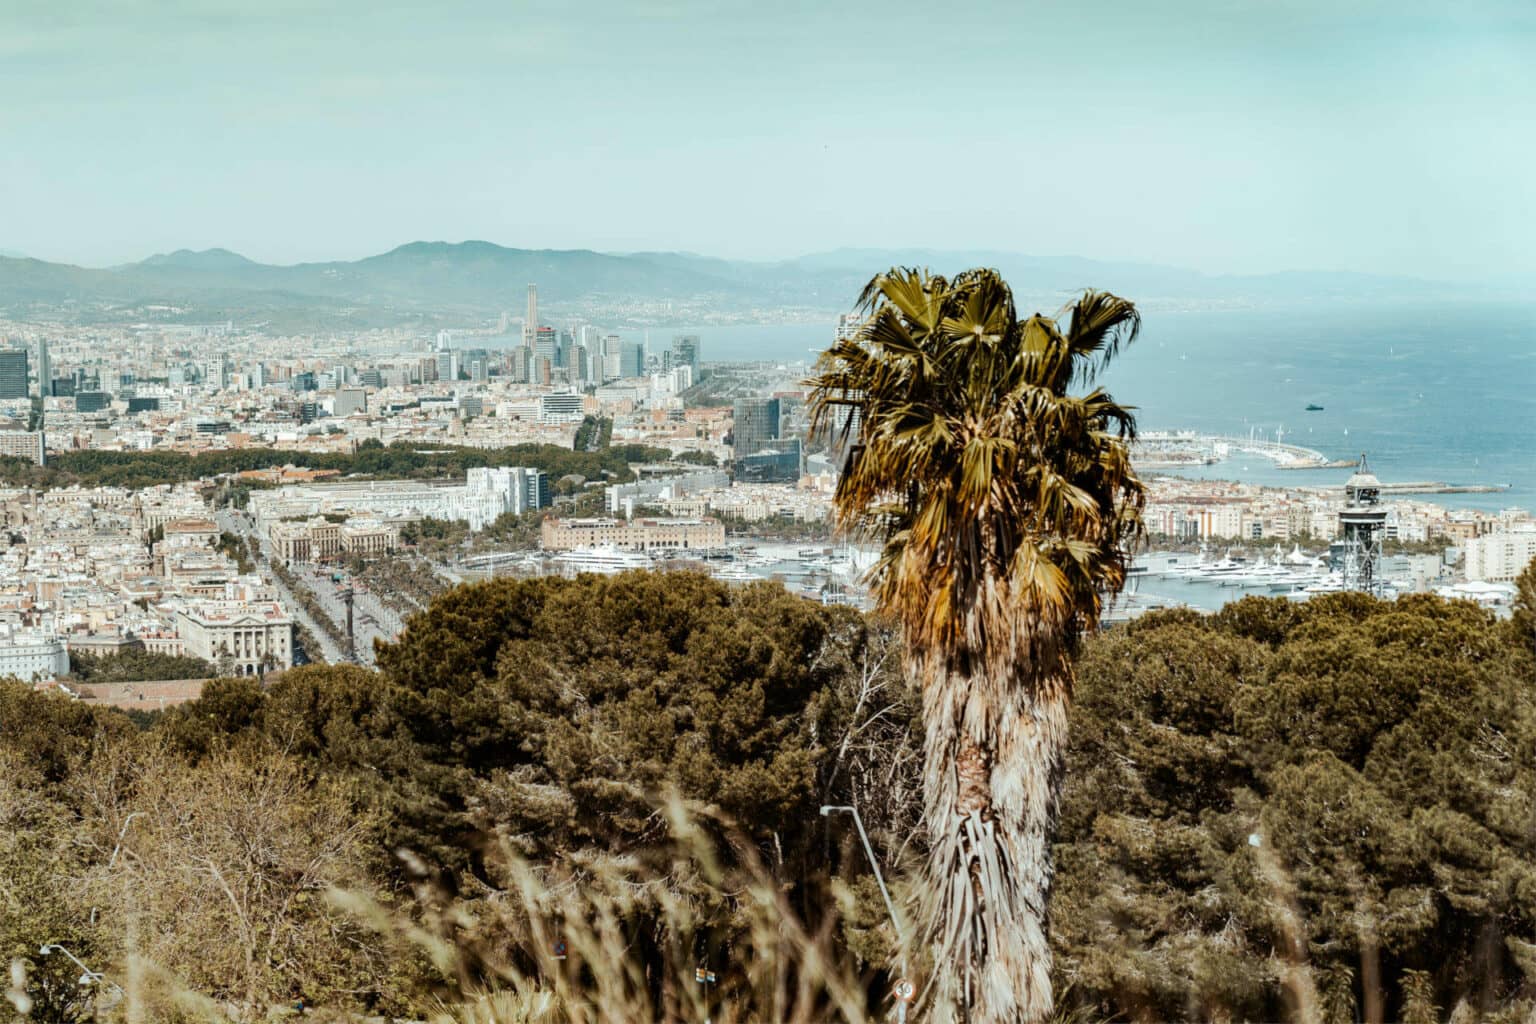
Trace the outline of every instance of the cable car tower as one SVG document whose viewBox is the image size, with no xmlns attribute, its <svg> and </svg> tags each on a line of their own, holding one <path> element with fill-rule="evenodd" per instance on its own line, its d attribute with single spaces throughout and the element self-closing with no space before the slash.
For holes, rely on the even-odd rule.
<svg viewBox="0 0 1536 1024">
<path fill-rule="evenodd" d="M 1358 466 L 1345 485 L 1346 503 L 1339 516 L 1342 538 L 1341 547 L 1341 565 L 1343 590 L 1358 591 L 1381 597 L 1385 589 L 1381 572 L 1387 511 L 1380 503 L 1380 481 L 1369 469 L 1365 456 L 1362 452 Z"/>
</svg>

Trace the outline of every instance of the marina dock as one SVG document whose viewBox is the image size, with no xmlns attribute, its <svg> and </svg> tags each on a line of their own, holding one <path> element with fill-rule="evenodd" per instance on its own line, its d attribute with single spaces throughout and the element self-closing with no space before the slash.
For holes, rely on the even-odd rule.
<svg viewBox="0 0 1536 1024">
<path fill-rule="evenodd" d="M 1133 461 L 1150 468 L 1196 464 L 1212 464 L 1226 460 L 1235 452 L 1264 458 L 1274 462 L 1283 469 L 1345 468 L 1355 463 L 1330 460 L 1321 452 L 1301 446 L 1256 438 L 1201 434 L 1177 431 L 1173 432 L 1149 432 L 1138 437 L 1133 453 Z"/>
</svg>

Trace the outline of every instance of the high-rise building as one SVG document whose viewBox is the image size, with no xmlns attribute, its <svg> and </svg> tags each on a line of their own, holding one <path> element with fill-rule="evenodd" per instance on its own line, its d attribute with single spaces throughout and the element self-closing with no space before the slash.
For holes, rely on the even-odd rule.
<svg viewBox="0 0 1536 1024">
<path fill-rule="evenodd" d="M 606 335 L 601 342 L 601 353 L 602 361 L 601 376 L 603 383 L 621 377 L 621 342 L 618 335 Z"/>
<path fill-rule="evenodd" d="M 467 471 L 466 492 L 466 509 L 471 530 L 477 532 L 505 513 L 521 514 L 551 506 L 551 492 L 547 474 L 537 469 L 518 467 L 475 467 Z"/>
<path fill-rule="evenodd" d="M 700 338 L 696 335 L 681 335 L 674 337 L 671 348 L 671 355 L 669 369 L 675 369 L 681 366 L 686 366 L 690 368 L 693 380 L 699 380 L 699 364 Z"/>
<path fill-rule="evenodd" d="M 32 431 L 0 429 L 0 456 L 26 459 L 38 465 L 45 465 L 45 439 L 43 431 Z"/>
<path fill-rule="evenodd" d="M 734 402 L 733 455 L 737 459 L 756 453 L 766 447 L 769 441 L 781 437 L 781 404 L 778 398 L 742 398 Z"/>
<path fill-rule="evenodd" d="M 534 332 L 533 340 L 531 346 L 535 357 L 541 357 L 547 360 L 552 367 L 559 366 L 559 337 L 555 329 L 551 327 L 543 327 Z"/>
<path fill-rule="evenodd" d="M 524 344 L 530 348 L 536 348 L 535 344 L 538 328 L 537 285 L 530 282 L 527 287 L 527 306 L 523 332 L 524 338 Z"/>
<path fill-rule="evenodd" d="M 619 376 L 625 378 L 636 378 L 645 375 L 645 348 L 642 342 L 621 342 Z"/>
<path fill-rule="evenodd" d="M 745 482 L 796 482 L 800 477 L 804 468 L 803 445 L 799 438 L 776 438 L 770 440 L 764 447 L 755 453 L 738 457 L 735 468 L 737 480 Z"/>
<path fill-rule="evenodd" d="M 533 352 L 527 345 L 519 345 L 511 351 L 509 374 L 513 382 L 526 383 L 530 381 L 532 374 Z"/>
<path fill-rule="evenodd" d="M 839 315 L 835 333 L 835 341 L 850 340 L 857 336 L 865 321 L 864 317 L 856 313 L 845 313 Z"/>
<path fill-rule="evenodd" d="M 436 351 L 440 352 L 448 350 L 452 348 L 452 341 L 451 332 L 447 330 L 442 330 L 438 332 L 436 340 Z"/>
<path fill-rule="evenodd" d="M 1513 582 L 1527 567 L 1536 561 L 1536 529 L 1511 529 L 1469 539 L 1463 542 L 1464 571 L 1468 581 Z"/>
<path fill-rule="evenodd" d="M 0 399 L 26 399 L 29 395 L 28 353 L 22 348 L 0 350 Z"/>
<path fill-rule="evenodd" d="M 38 342 L 38 356 L 37 371 L 38 389 L 37 393 L 40 398 L 48 395 L 51 390 L 51 369 L 47 343 L 46 339 L 40 338 Z"/>
</svg>

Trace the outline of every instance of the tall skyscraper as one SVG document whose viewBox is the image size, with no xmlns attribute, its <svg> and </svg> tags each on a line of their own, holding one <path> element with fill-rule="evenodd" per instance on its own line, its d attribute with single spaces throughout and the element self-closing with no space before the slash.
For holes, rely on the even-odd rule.
<svg viewBox="0 0 1536 1024">
<path fill-rule="evenodd" d="M 613 380 L 622 376 L 621 359 L 621 343 L 619 335 L 607 335 L 602 339 L 601 346 L 602 363 L 601 376 L 603 381 Z"/>
<path fill-rule="evenodd" d="M 756 453 L 765 447 L 769 441 L 780 437 L 781 427 L 781 404 L 778 398 L 742 398 L 734 402 L 733 455 L 738 459 Z"/>
<path fill-rule="evenodd" d="M 23 348 L 0 350 L 0 399 L 26 399 L 29 395 L 28 352 Z"/>
<path fill-rule="evenodd" d="M 545 358 L 551 367 L 560 365 L 559 360 L 559 337 L 555 329 L 551 327 L 544 327 L 535 332 L 530 346 L 535 356 Z"/>
<path fill-rule="evenodd" d="M 690 368 L 694 380 L 699 380 L 699 364 L 700 338 L 696 335 L 681 335 L 674 337 L 671 348 L 671 357 L 668 369 L 675 369 L 681 366 L 686 366 Z"/>
<path fill-rule="evenodd" d="M 527 287 L 527 307 L 524 328 L 524 344 L 530 348 L 534 348 L 538 330 L 537 285 L 530 282 Z"/>
<path fill-rule="evenodd" d="M 38 342 L 38 361 L 37 365 L 38 397 L 45 397 L 51 392 L 51 369 L 46 339 L 40 338 Z"/>
<path fill-rule="evenodd" d="M 645 373 L 645 348 L 643 343 L 637 342 L 622 342 L 620 348 L 620 369 L 619 376 L 626 378 L 642 377 Z"/>
<path fill-rule="evenodd" d="M 520 383 L 526 383 L 530 381 L 532 374 L 533 352 L 527 345 L 520 345 L 513 349 L 510 358 L 510 374 L 512 381 Z"/>
</svg>

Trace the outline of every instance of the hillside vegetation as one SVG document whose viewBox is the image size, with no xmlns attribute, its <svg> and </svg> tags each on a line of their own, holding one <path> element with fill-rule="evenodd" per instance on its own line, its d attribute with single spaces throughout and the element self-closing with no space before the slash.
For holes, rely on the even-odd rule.
<svg viewBox="0 0 1536 1024">
<path fill-rule="evenodd" d="M 12 999 L 39 1022 L 141 1013 L 140 1020 L 257 1019 L 300 998 L 319 1012 L 465 1020 L 610 1020 L 704 1016 L 727 1020 L 875 1019 L 887 1009 L 896 941 L 847 819 L 820 817 L 821 804 L 856 804 L 903 907 L 920 857 L 917 700 L 897 674 L 890 631 L 852 611 L 809 604 L 768 583 L 733 590 L 700 575 L 643 573 L 603 579 L 498 581 L 448 591 L 379 654 L 379 671 L 327 666 L 292 670 L 269 685 L 226 679 L 141 730 L 124 715 L 4 683 L 0 697 L 0 959 L 17 964 Z M 1513 622 L 1425 596 L 1388 603 L 1345 594 L 1298 604 L 1250 598 L 1212 616 L 1167 612 L 1087 641 L 1080 659 L 1051 927 L 1062 1013 L 1084 1020 L 1525 1020 L 1536 1004 L 1536 661 L 1529 604 Z M 58 942 L 132 993 L 93 1004 L 73 965 L 37 950 Z M 719 973 L 708 993 L 691 979 L 698 963 Z M 918 980 L 943 965 L 913 964 Z"/>
</svg>

